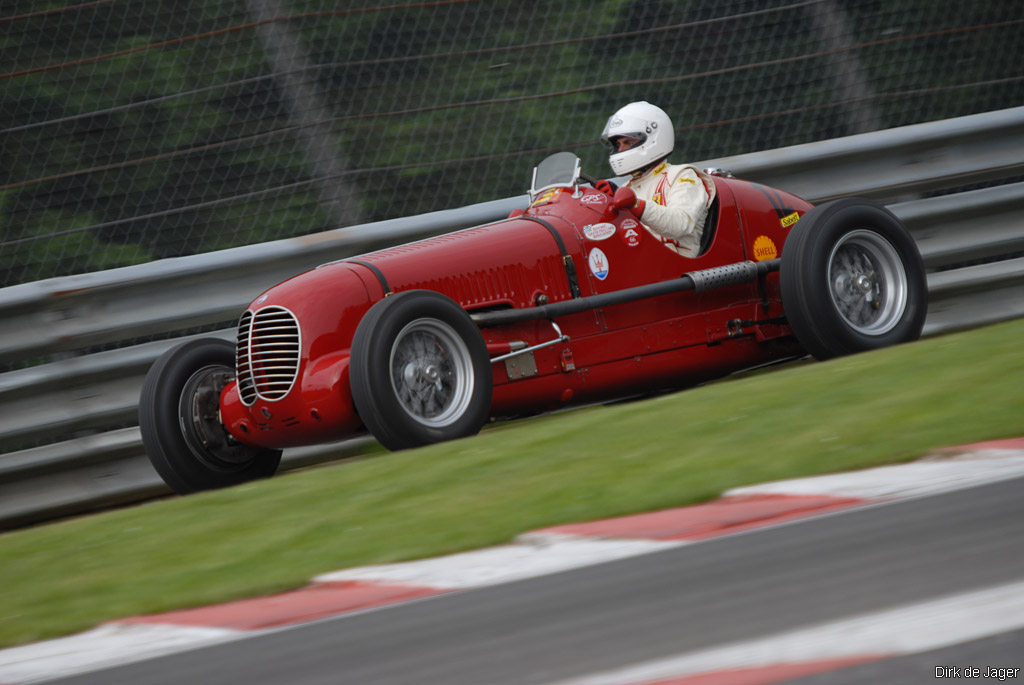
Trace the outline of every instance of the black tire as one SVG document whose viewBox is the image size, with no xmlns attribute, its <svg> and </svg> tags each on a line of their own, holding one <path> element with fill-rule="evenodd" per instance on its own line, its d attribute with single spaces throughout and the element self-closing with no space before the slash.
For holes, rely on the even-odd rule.
<svg viewBox="0 0 1024 685">
<path fill-rule="evenodd" d="M 813 208 L 795 224 L 784 245 L 780 273 L 780 289 L 785 313 L 797 339 L 812 356 L 822 360 L 916 340 L 920 335 L 927 312 L 927 285 L 923 262 L 914 240 L 898 218 L 885 207 L 864 199 L 848 197 Z"/>
<path fill-rule="evenodd" d="M 183 494 L 225 487 L 273 475 L 278 469 L 282 451 L 249 446 L 238 442 L 227 433 L 218 419 L 220 391 L 234 376 L 235 348 L 232 343 L 216 338 L 206 338 L 186 342 L 169 350 L 159 357 L 147 373 L 140 396 L 139 419 L 142 440 L 148 456 L 158 474 L 176 493 Z"/>
<path fill-rule="evenodd" d="M 492 397 L 493 375 L 488 353 L 480 331 L 461 307 L 448 297 L 432 291 L 413 290 L 387 297 L 372 306 L 358 326 L 351 346 L 350 379 L 355 407 L 368 430 L 389 450 L 398 450 L 475 435 L 489 418 Z"/>
</svg>

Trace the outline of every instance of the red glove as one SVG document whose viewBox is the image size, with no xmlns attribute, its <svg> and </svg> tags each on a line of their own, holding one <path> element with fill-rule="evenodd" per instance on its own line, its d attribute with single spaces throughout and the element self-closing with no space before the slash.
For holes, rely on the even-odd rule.
<svg viewBox="0 0 1024 685">
<path fill-rule="evenodd" d="M 603 193 L 610 198 L 613 197 L 615 190 L 615 185 L 609 181 L 603 179 L 597 181 L 594 185 L 595 189 Z"/>
<path fill-rule="evenodd" d="M 623 186 L 616 191 L 613 198 L 612 205 L 619 209 L 628 209 L 638 220 L 642 217 L 645 206 L 645 201 L 637 198 L 634 190 L 628 187 Z"/>
</svg>

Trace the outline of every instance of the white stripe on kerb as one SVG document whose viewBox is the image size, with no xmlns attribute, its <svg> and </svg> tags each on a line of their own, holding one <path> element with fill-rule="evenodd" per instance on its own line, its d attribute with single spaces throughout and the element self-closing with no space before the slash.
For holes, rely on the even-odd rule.
<svg viewBox="0 0 1024 685">
<path fill-rule="evenodd" d="M 1013 478 L 1024 475 L 1024 450 L 991 450 L 963 457 L 919 461 L 907 464 L 885 466 L 851 472 L 772 482 L 730 490 L 724 495 L 789 494 L 825 495 L 870 499 L 907 498 L 938 494 Z"/>
<path fill-rule="evenodd" d="M 67 676 L 101 668 L 113 666 L 240 638 L 246 636 L 243 632 L 230 629 L 147 624 L 110 623 L 80 634 L 19 647 L 0 650 L 0 682 L 25 684 Z"/>
<path fill-rule="evenodd" d="M 408 585 L 441 589 L 459 589 L 480 587 L 526 579 L 681 546 L 687 543 L 680 541 L 630 540 L 600 540 L 562 536 L 536 536 L 524 535 L 518 543 L 442 557 L 403 563 L 355 568 L 317 576 L 316 582 L 364 581 L 374 583 Z"/>
<path fill-rule="evenodd" d="M 1024 581 L 863 615 L 773 635 L 765 638 L 679 655 L 580 678 L 562 681 L 557 685 L 628 685 L 741 668 L 751 668 L 873 655 L 888 657 L 928 651 L 1024 628 Z"/>
</svg>

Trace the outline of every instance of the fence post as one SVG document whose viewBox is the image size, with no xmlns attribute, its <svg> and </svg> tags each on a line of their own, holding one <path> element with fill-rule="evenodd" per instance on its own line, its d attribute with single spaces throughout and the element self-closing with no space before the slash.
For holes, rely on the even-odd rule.
<svg viewBox="0 0 1024 685">
<path fill-rule="evenodd" d="M 274 80 L 283 91 L 291 118 L 297 125 L 296 134 L 319 190 L 320 201 L 327 207 L 332 228 L 360 224 L 362 220 L 354 188 L 345 181 L 345 166 L 333 140 L 328 122 L 330 118 L 322 100 L 302 75 L 310 68 L 298 35 L 285 24 L 287 15 L 279 0 L 248 0 L 249 10 L 255 20 L 261 23 L 259 30 L 273 73 Z"/>
<path fill-rule="evenodd" d="M 840 101 L 851 134 L 864 133 L 879 130 L 880 120 L 874 108 L 870 103 L 871 93 L 859 60 L 847 47 L 854 42 L 850 38 L 850 31 L 844 16 L 833 0 L 822 0 L 808 6 L 811 28 L 824 39 L 824 44 L 833 47 L 834 51 L 828 56 L 835 85 L 841 97 Z"/>
</svg>

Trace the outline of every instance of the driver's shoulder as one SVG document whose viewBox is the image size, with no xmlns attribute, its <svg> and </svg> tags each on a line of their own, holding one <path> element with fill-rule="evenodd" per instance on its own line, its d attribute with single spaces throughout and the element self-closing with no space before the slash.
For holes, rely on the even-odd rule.
<svg viewBox="0 0 1024 685">
<path fill-rule="evenodd" d="M 699 183 L 702 172 L 695 166 L 688 164 L 669 164 L 663 172 L 667 175 L 670 182 L 682 181 L 684 182 Z"/>
<path fill-rule="evenodd" d="M 687 188 L 700 189 L 711 199 L 716 195 L 713 179 L 704 171 L 693 165 L 686 164 L 670 165 L 666 172 L 669 189 L 683 186 Z"/>
</svg>

